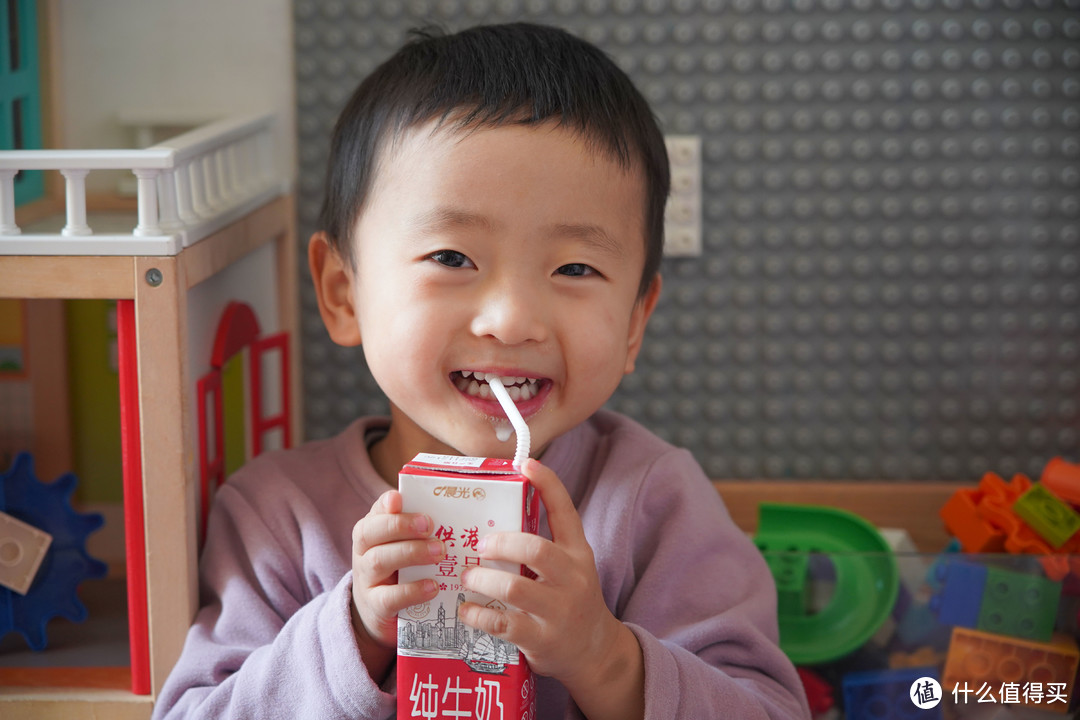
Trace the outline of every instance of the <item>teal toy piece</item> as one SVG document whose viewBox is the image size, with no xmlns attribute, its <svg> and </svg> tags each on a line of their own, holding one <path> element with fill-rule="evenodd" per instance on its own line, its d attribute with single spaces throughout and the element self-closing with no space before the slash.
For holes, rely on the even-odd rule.
<svg viewBox="0 0 1080 720">
<path fill-rule="evenodd" d="M 896 559 L 884 538 L 869 522 L 855 514 L 834 508 L 816 506 L 762 503 L 759 507 L 759 521 L 755 541 L 777 579 L 781 602 L 779 609 L 780 645 L 795 665 L 813 665 L 838 659 L 856 650 L 877 632 L 892 612 L 899 590 L 899 573 Z M 808 565 L 797 558 L 817 553 L 826 555 L 835 569 L 834 593 L 820 610 L 814 611 L 796 599 L 805 595 L 806 574 L 799 575 Z"/>
</svg>

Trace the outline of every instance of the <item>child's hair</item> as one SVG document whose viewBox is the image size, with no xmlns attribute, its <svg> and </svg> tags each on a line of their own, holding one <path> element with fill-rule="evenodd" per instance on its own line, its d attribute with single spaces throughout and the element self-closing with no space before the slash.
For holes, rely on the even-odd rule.
<svg viewBox="0 0 1080 720">
<path fill-rule="evenodd" d="M 648 104 L 625 73 L 598 48 L 562 30 L 540 25 L 518 23 L 475 27 L 450 35 L 433 28 L 412 31 L 413 38 L 360 84 L 341 113 L 333 133 L 320 224 L 336 251 L 351 263 L 354 259 L 351 240 L 352 230 L 371 188 L 380 150 L 407 129 L 437 118 L 460 128 L 541 123 L 552 120 L 579 133 L 589 144 L 628 169 L 637 167 L 644 178 L 646 198 L 645 219 L 646 259 L 638 295 L 643 295 L 658 272 L 663 242 L 663 215 L 671 181 L 665 142 Z"/>
</svg>

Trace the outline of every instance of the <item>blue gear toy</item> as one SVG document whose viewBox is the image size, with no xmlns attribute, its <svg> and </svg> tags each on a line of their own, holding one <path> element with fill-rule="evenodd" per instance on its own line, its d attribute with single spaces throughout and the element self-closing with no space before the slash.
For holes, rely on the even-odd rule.
<svg viewBox="0 0 1080 720">
<path fill-rule="evenodd" d="M 41 483 L 34 474 L 32 455 L 20 453 L 8 471 L 0 476 L 0 510 L 52 536 L 52 542 L 27 593 L 22 595 L 0 585 L 0 639 L 13 631 L 22 635 L 32 650 L 41 651 L 47 645 L 46 624 L 55 617 L 63 617 L 75 622 L 81 622 L 87 618 L 87 610 L 76 594 L 77 587 L 84 580 L 103 577 L 107 571 L 106 564 L 89 556 L 85 547 L 87 536 L 101 527 L 104 521 L 99 513 L 76 513 L 69 502 L 78 480 L 69 472 L 50 484 Z"/>
</svg>

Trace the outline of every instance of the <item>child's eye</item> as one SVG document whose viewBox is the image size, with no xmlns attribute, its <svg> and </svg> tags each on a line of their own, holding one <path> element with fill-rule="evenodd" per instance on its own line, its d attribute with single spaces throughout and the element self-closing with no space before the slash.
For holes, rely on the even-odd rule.
<svg viewBox="0 0 1080 720">
<path fill-rule="evenodd" d="M 572 277 L 582 277 L 596 274 L 596 270 L 587 264 L 581 263 L 571 263 L 559 267 L 556 272 L 561 275 Z"/>
<path fill-rule="evenodd" d="M 441 265 L 451 268 L 462 268 L 475 267 L 469 258 L 460 252 L 451 250 L 440 250 L 428 256 L 428 257 Z"/>
</svg>

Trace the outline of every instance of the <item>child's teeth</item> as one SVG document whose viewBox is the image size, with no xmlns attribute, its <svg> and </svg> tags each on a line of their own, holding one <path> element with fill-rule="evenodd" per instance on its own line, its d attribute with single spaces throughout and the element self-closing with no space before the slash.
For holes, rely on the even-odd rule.
<svg viewBox="0 0 1080 720">
<path fill-rule="evenodd" d="M 516 402 L 528 400 L 537 395 L 539 388 L 540 380 L 521 376 L 497 376 L 493 373 L 486 373 L 479 371 L 460 370 L 460 375 L 455 381 L 455 385 L 462 391 L 471 396 L 489 399 L 494 397 L 486 380 L 490 378 L 498 377 L 510 395 L 511 399 Z"/>
</svg>

